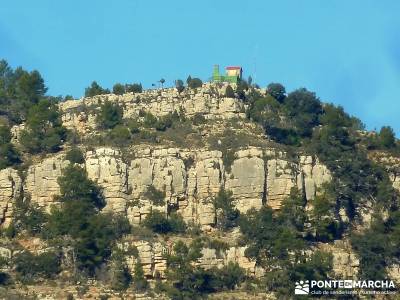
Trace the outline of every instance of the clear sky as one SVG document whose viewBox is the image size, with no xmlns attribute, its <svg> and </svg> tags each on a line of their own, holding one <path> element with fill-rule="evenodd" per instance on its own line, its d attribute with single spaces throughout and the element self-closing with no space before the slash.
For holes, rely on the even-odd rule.
<svg viewBox="0 0 400 300">
<path fill-rule="evenodd" d="M 141 82 L 145 88 L 164 77 L 169 86 L 178 78 L 185 80 L 189 74 L 207 80 L 211 75 L 213 64 L 243 66 L 245 78 L 250 74 L 259 85 L 264 87 L 270 82 L 280 82 L 285 85 L 288 91 L 301 87 L 305 87 L 317 93 L 321 100 L 342 105 L 348 112 L 361 118 L 369 129 L 379 128 L 383 125 L 390 125 L 400 134 L 400 1 L 396 0 L 287 0 L 265 1 L 207 0 L 199 1 L 169 0 L 56 0 L 14 0 L 0 2 L 0 58 L 4 58 L 14 67 L 21 65 L 27 69 L 38 69 L 44 77 L 51 95 L 62 95 L 71 94 L 75 97 L 81 97 L 85 87 L 95 80 L 105 87 L 111 88 L 114 83 Z"/>
</svg>

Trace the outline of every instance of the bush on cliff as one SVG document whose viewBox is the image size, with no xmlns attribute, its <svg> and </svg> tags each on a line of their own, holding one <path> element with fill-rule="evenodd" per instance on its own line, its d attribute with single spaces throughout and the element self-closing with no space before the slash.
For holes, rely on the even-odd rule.
<svg viewBox="0 0 400 300">
<path fill-rule="evenodd" d="M 100 129 L 111 129 L 118 125 L 122 123 L 123 110 L 122 109 L 117 103 L 113 103 L 109 101 L 105 101 L 105 103 L 101 105 L 100 110 L 96 118 L 97 123 Z"/>
<path fill-rule="evenodd" d="M 97 268 L 101 266 L 111 254 L 111 249 L 117 239 L 130 231 L 130 226 L 126 218 L 116 215 L 101 213 L 99 211 L 104 205 L 104 199 L 102 196 L 100 188 L 88 178 L 85 170 L 76 165 L 69 165 L 64 171 L 58 182 L 60 186 L 60 196 L 56 199 L 62 203 L 61 208 L 53 208 L 49 217 L 46 229 L 43 233 L 44 237 L 50 239 L 62 236 L 72 238 L 67 240 L 74 249 L 76 257 L 76 267 L 90 275 L 94 275 Z"/>
<path fill-rule="evenodd" d="M 80 164 L 84 163 L 84 157 L 81 149 L 77 147 L 73 147 L 67 152 L 66 156 L 66 160 L 68 160 L 72 163 L 75 163 Z"/>
<path fill-rule="evenodd" d="M 284 86 L 282 84 L 278 83 L 270 83 L 267 87 L 267 91 L 269 95 L 270 95 L 274 98 L 279 102 L 281 103 L 285 100 L 286 96 L 286 90 Z"/>
<path fill-rule="evenodd" d="M 17 164 L 21 162 L 19 153 L 18 152 L 15 148 L 11 142 L 11 137 L 10 128 L 4 125 L 0 125 L 0 170 Z"/>
<path fill-rule="evenodd" d="M 225 97 L 230 98 L 235 98 L 235 94 L 233 89 L 229 84 L 226 88 L 225 93 Z"/>
<path fill-rule="evenodd" d="M 220 269 L 214 267 L 206 271 L 193 263 L 202 257 L 201 248 L 202 250 L 202 244 L 198 239 L 193 241 L 189 246 L 180 241 L 175 244 L 173 254 L 167 255 L 167 263 L 168 267 L 166 275 L 168 280 L 165 284 L 159 284 L 160 289 L 173 299 L 202 299 L 211 293 L 224 290 L 232 290 L 246 279 L 244 270 L 235 263 L 230 262 L 225 266 Z"/>
<path fill-rule="evenodd" d="M 44 98 L 48 88 L 45 86 L 44 81 L 40 73 L 36 70 L 29 72 L 20 67 L 13 70 L 5 60 L 0 60 L 0 115 L 5 116 L 9 120 L 11 124 L 22 123 L 26 118 L 28 112 L 31 107 L 39 102 L 39 100 Z"/>
<path fill-rule="evenodd" d="M 197 88 L 201 88 L 203 83 L 201 79 L 197 78 L 189 78 L 191 79 L 187 82 L 189 87 L 189 88 L 193 89 Z"/>
<path fill-rule="evenodd" d="M 152 230 L 153 232 L 162 234 L 173 233 L 184 233 L 186 230 L 186 225 L 183 219 L 179 214 L 173 213 L 167 218 L 165 214 L 156 210 L 152 210 L 152 211 L 146 218 L 143 223 L 143 227 L 144 226 Z"/>
<path fill-rule="evenodd" d="M 119 83 L 116 83 L 113 87 L 113 93 L 117 95 L 121 95 L 125 93 L 125 86 Z"/>
<path fill-rule="evenodd" d="M 112 145 L 123 146 L 125 146 L 129 144 L 131 140 L 131 134 L 128 128 L 122 125 L 118 125 L 112 129 L 108 134 L 108 137 Z"/>
<path fill-rule="evenodd" d="M 85 97 L 92 97 L 97 95 L 108 94 L 111 92 L 107 89 L 103 89 L 96 81 L 93 81 L 90 86 L 85 89 Z"/>
<path fill-rule="evenodd" d="M 221 188 L 217 195 L 213 201 L 215 211 L 215 215 L 217 228 L 225 231 L 232 228 L 237 225 L 237 223 L 239 216 L 239 211 L 235 207 L 234 202 L 233 195 L 231 191 L 226 191 Z"/>
<path fill-rule="evenodd" d="M 50 252 L 45 252 L 41 254 L 35 255 L 28 251 L 23 252 L 18 254 L 14 257 L 13 262 L 18 279 L 23 282 L 30 282 L 37 279 L 42 278 L 48 279 L 53 277 L 60 272 L 60 260 L 57 254 Z"/>
<path fill-rule="evenodd" d="M 142 84 L 138 83 L 134 83 L 132 84 L 126 84 L 125 87 L 126 92 L 139 93 L 141 93 L 143 91 Z"/>
<path fill-rule="evenodd" d="M 25 129 L 21 132 L 20 141 L 21 144 L 26 151 L 32 154 L 36 154 L 42 152 L 57 152 L 66 139 L 67 134 L 67 130 L 62 124 L 60 114 L 55 103 L 49 100 L 41 100 L 39 103 L 31 107 L 28 113 Z"/>
</svg>

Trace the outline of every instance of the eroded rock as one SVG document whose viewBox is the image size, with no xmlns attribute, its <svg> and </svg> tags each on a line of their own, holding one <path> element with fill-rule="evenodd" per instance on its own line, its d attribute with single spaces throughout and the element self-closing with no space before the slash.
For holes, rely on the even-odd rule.
<svg viewBox="0 0 400 300">
<path fill-rule="evenodd" d="M 11 168 L 7 168 L 0 171 L 0 222 L 1 226 L 6 227 L 9 225 L 12 219 L 13 205 L 15 201 L 20 194 L 22 183 L 21 179 L 18 175 L 17 171 Z"/>
<path fill-rule="evenodd" d="M 44 159 L 42 162 L 35 164 L 29 167 L 24 185 L 24 190 L 30 194 L 32 203 L 37 203 L 39 207 L 41 207 L 50 212 L 51 205 L 57 203 L 53 197 L 60 194 L 60 189 L 57 180 L 62 174 L 62 170 L 70 163 L 65 160 L 64 154 L 59 154 L 52 157 Z"/>
</svg>

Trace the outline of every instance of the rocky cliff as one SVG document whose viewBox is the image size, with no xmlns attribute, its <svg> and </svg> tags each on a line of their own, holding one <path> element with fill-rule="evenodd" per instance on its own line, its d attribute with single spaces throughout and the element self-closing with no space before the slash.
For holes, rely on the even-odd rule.
<svg viewBox="0 0 400 300">
<path fill-rule="evenodd" d="M 141 224 L 153 209 L 166 213 L 172 210 L 180 214 L 187 224 L 197 224 L 207 235 L 215 232 L 216 213 L 212 200 L 222 188 L 232 192 L 235 206 L 242 214 L 253 208 L 257 210 L 266 205 L 276 211 L 280 210 L 283 200 L 288 197 L 292 189 L 296 188 L 306 201 L 306 208 L 311 209 L 312 203 L 323 184 L 331 181 L 333 175 L 317 157 L 303 153 L 291 153 L 277 146 L 255 146 L 244 143 L 233 149 L 229 146 L 229 136 L 218 140 L 218 145 L 231 151 L 218 150 L 206 143 L 204 147 L 172 147 L 166 144 L 135 144 L 123 149 L 116 147 L 79 145 L 84 154 L 84 162 L 80 165 L 86 169 L 88 177 L 101 187 L 106 203 L 102 211 L 116 213 L 127 217 L 132 226 Z M 246 104 L 237 99 L 224 97 L 226 86 L 219 87 L 210 83 L 197 90 L 187 90 L 179 94 L 175 89 L 151 90 L 139 94 L 103 95 L 59 103 L 63 124 L 83 136 L 89 136 L 96 133 L 96 115 L 101 104 L 107 101 L 118 103 L 123 109 L 123 118 L 137 117 L 143 110 L 159 117 L 178 112 L 190 118 L 200 113 L 207 121 L 220 121 L 219 126 L 229 126 L 229 121 L 245 119 Z M 0 170 L 0 225 L 6 229 L 13 219 L 13 208 L 22 195 L 30 198 L 32 203 L 50 213 L 51 205 L 58 205 L 56 196 L 61 192 L 57 179 L 62 175 L 62 170 L 71 163 L 66 158 L 67 146 L 56 154 L 40 157 L 36 155 L 25 171 L 8 168 Z M 119 248 L 128 253 L 133 247 L 139 252 L 124 255 L 131 274 L 138 260 L 142 264 L 145 276 L 150 279 L 165 278 L 167 263 L 165 255 L 171 252 L 175 241 L 167 239 L 151 240 L 128 237 L 119 243 Z M 251 276 L 259 277 L 266 272 L 245 256 L 246 246 L 238 246 L 236 233 L 231 234 L 227 248 L 222 250 L 205 247 L 202 251 L 202 258 L 195 262 L 204 269 L 226 265 L 230 262 L 236 262 Z M 333 253 L 333 273 L 344 278 L 356 278 L 360 262 L 345 239 L 331 244 L 322 244 L 316 247 Z M 400 160 L 375 154 L 374 159 L 385 166 L 394 187 L 400 191 Z M 155 205 L 148 192 L 152 188 L 161 192 L 164 200 L 162 205 Z M 398 266 L 392 266 L 388 271 L 395 278 L 400 278 Z M 16 144 L 22 126 L 12 128 Z M 265 90 L 259 90 L 259 94 L 265 94 Z M 214 133 L 206 131 L 205 135 Z M 245 126 L 239 130 L 246 130 Z"/>
<path fill-rule="evenodd" d="M 295 187 L 304 193 L 307 200 L 312 200 L 322 184 L 329 181 L 331 176 L 327 168 L 314 157 L 301 155 L 296 161 L 286 158 L 284 154 L 271 149 L 248 148 L 236 152 L 230 172 L 225 169 L 220 151 L 210 151 L 205 149 L 195 150 L 172 148 L 145 148 L 135 149 L 132 160 L 124 157 L 118 149 L 103 148 L 87 151 L 85 155 L 86 159 L 84 164 L 89 178 L 96 182 L 102 187 L 106 203 L 105 210 L 126 214 L 133 225 L 141 222 L 152 208 L 151 199 L 146 199 L 146 191 L 152 186 L 165 193 L 165 212 L 168 206 L 174 206 L 187 222 L 196 222 L 206 227 L 214 224 L 214 209 L 210 200 L 217 194 L 221 187 L 232 191 L 236 206 L 242 213 L 252 208 L 259 208 L 266 203 L 274 209 L 279 209 L 282 201 L 290 194 L 290 190 Z M 33 202 L 49 211 L 52 204 L 55 204 L 55 196 L 60 192 L 57 180 L 63 168 L 68 164 L 63 153 L 59 153 L 29 167 L 23 185 L 24 191 L 30 195 Z M 6 169 L 0 172 L 2 183 L 0 192 L 3 214 L 7 215 L 8 208 L 18 195 L 22 180 L 14 169 Z M 191 164 L 186 164 L 189 159 Z"/>
</svg>

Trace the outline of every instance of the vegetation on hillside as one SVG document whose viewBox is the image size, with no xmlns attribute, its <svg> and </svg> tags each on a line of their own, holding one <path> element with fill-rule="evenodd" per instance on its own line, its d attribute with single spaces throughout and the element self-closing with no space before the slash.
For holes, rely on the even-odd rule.
<svg viewBox="0 0 400 300">
<path fill-rule="evenodd" d="M 201 113 L 188 117 L 182 110 L 160 117 L 143 110 L 127 119 L 122 105 L 103 99 L 95 109 L 97 127 L 93 134 L 78 139 L 63 126 L 57 103 L 62 99 L 46 96 L 47 88 L 39 72 L 28 72 L 19 67 L 14 70 L 4 61 L 0 61 L 0 170 L 9 167 L 17 168 L 21 177 L 25 176 L 30 160 L 65 149 L 65 158 L 69 163 L 58 180 L 60 193 L 50 211 L 45 211 L 31 200 L 25 190 L 18 191 L 19 196 L 13 207 L 13 222 L 2 233 L 6 241 L 35 238 L 46 244 L 46 251 L 39 253 L 23 249 L 9 261 L 0 261 L 7 271 L 0 272 L 0 284 L 9 284 L 13 281 L 28 284 L 59 279 L 66 269 L 74 280 L 92 278 L 108 284 L 113 290 L 122 292 L 129 288 L 142 292 L 164 293 L 173 299 L 201 299 L 212 293 L 237 289 L 247 290 L 254 289 L 270 291 L 283 298 L 293 292 L 287 283 L 301 280 L 333 278 L 333 259 L 330 253 L 318 250 L 321 244 L 331 243 L 339 239 L 349 240 L 360 261 L 359 278 L 371 280 L 388 278 L 387 267 L 400 263 L 400 232 L 399 193 L 394 189 L 386 169 L 371 160 L 369 154 L 378 151 L 394 156 L 400 156 L 400 145 L 391 127 L 385 126 L 378 132 L 366 132 L 360 120 L 347 114 L 342 107 L 321 102 L 316 94 L 302 87 L 289 93 L 281 83 L 270 83 L 264 93 L 250 80 L 240 80 L 237 85 L 228 85 L 222 97 L 234 98 L 246 104 L 246 120 L 209 120 Z M 101 145 L 120 147 L 126 154 L 130 146 L 144 143 L 176 145 L 183 147 L 205 146 L 222 152 L 221 167 L 231 177 L 237 150 L 249 146 L 277 146 L 291 159 L 296 160 L 299 153 L 316 156 L 332 172 L 332 181 L 321 186 L 315 198 L 307 203 L 303 192 L 293 188 L 278 212 L 271 209 L 266 198 L 262 209 L 239 213 L 232 191 L 222 189 L 207 203 L 212 204 L 215 221 L 211 232 L 205 233 L 195 223 L 187 224 L 177 210 L 177 206 L 169 200 L 166 189 L 158 189 L 152 185 L 140 194 L 140 199 L 152 203 L 139 225 L 132 226 L 125 215 L 114 214 L 103 210 L 106 204 L 101 188 L 89 178 L 83 166 L 85 161 L 84 148 Z M 173 241 L 173 251 L 166 251 L 165 256 L 167 260 L 166 281 L 157 280 L 154 288 L 148 281 L 136 248 L 133 275 L 125 259 L 126 253 L 119 245 L 127 236 L 136 240 Z M 245 255 L 267 271 L 256 280 L 236 264 L 230 263 L 221 268 L 202 269 L 196 262 L 202 257 L 204 248 L 215 249 L 218 256 L 222 256 L 232 246 L 247 246 Z M 180 95 L 186 89 L 192 93 L 204 85 L 200 79 L 189 76 L 185 83 L 178 79 L 174 85 Z M 117 84 L 112 89 L 113 94 L 142 93 L 142 84 Z M 84 92 L 87 97 L 112 93 L 94 81 Z M 185 159 L 186 172 L 193 166 L 193 157 Z M 141 201 L 128 201 L 127 208 L 140 207 Z M 363 219 L 366 211 L 372 215 L 370 224 Z M 15 143 L 11 133 L 17 130 L 19 143 Z M 240 236 L 238 244 L 231 236 Z M 218 133 L 209 129 L 219 127 Z"/>
</svg>

